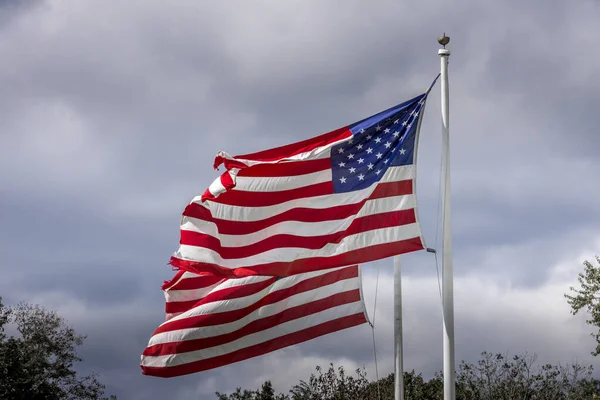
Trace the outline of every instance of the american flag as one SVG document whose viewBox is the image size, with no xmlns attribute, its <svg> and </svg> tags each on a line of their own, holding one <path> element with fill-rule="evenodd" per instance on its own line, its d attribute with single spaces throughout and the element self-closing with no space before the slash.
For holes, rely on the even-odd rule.
<svg viewBox="0 0 600 400">
<path fill-rule="evenodd" d="M 419 129 L 428 92 L 396 106 L 348 126 L 308 140 L 256 153 L 233 157 L 221 151 L 215 159 L 215 169 L 223 163 L 227 171 L 217 178 L 204 194 L 193 199 L 182 214 L 180 246 L 169 262 L 176 268 L 199 273 L 207 272 L 222 276 L 242 276 L 255 275 L 286 276 L 296 273 L 366 262 L 425 248 L 417 216 L 415 190 L 415 160 Z"/>
<path fill-rule="evenodd" d="M 361 292 L 360 268 L 356 265 L 282 277 L 249 276 L 245 278 L 223 279 L 180 271 L 171 282 L 167 282 L 163 287 L 167 306 L 167 320 L 155 331 L 141 357 L 142 374 L 161 377 L 172 377 L 212 369 L 261 355 L 327 334 L 362 324 L 367 322 L 366 312 Z"/>
</svg>

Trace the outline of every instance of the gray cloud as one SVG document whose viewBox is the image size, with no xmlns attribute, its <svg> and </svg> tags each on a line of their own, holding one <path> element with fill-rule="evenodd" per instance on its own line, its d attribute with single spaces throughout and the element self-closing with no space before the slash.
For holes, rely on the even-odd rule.
<svg viewBox="0 0 600 400">
<path fill-rule="evenodd" d="M 591 257 L 598 247 L 596 228 L 600 218 L 595 201 L 600 192 L 592 183 L 597 169 L 598 83 L 595 78 L 600 56 L 591 50 L 598 35 L 598 10 L 593 1 L 565 2 L 414 2 L 299 2 L 222 5 L 183 1 L 167 6 L 162 1 L 121 2 L 4 2 L 0 3 L 0 84 L 3 88 L 0 103 L 0 255 L 4 262 L 0 292 L 6 302 L 33 301 L 61 311 L 77 329 L 87 334 L 82 370 L 96 370 L 120 398 L 211 398 L 214 391 L 232 390 L 237 386 L 258 387 L 263 379 L 272 379 L 280 390 L 309 375 L 316 364 L 342 363 L 351 369 L 364 364 L 374 378 L 369 328 L 362 326 L 256 359 L 197 375 L 168 380 L 140 376 L 139 354 L 163 316 L 162 281 L 173 275 L 165 261 L 177 247 L 179 214 L 186 203 L 213 181 L 212 159 L 217 150 L 240 154 L 299 140 L 351 123 L 425 90 L 439 70 L 436 38 L 444 29 L 452 37 L 450 66 L 453 203 L 456 291 L 457 359 L 474 359 L 480 351 L 537 351 L 549 361 L 587 360 L 592 344 L 582 319 L 570 318 L 562 298 L 584 257 Z M 429 374 L 441 369 L 441 324 L 433 255 L 409 254 L 404 259 L 406 366 Z M 418 184 L 421 221 L 429 247 L 435 245 L 440 139 L 438 86 L 429 100 L 421 134 Z M 375 267 L 381 267 L 377 333 L 381 376 L 392 371 L 391 260 L 365 265 L 365 296 L 372 307 Z"/>
</svg>

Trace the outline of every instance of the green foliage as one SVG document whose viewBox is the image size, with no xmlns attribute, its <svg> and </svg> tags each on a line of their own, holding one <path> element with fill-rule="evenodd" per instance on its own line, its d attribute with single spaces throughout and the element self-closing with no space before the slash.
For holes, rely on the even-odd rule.
<svg viewBox="0 0 600 400">
<path fill-rule="evenodd" d="M 535 368 L 536 356 L 527 354 L 514 356 L 510 358 L 501 354 L 493 354 L 484 352 L 481 359 L 475 364 L 461 362 L 457 376 L 457 385 L 456 389 L 457 399 L 470 400 L 520 399 L 539 400 L 556 400 L 589 399 L 600 390 L 600 382 L 592 378 L 592 366 L 587 367 L 577 364 L 564 366 L 546 364 Z"/>
<path fill-rule="evenodd" d="M 481 359 L 475 364 L 462 362 L 457 372 L 456 391 L 456 400 L 586 400 L 595 398 L 600 392 L 600 382 L 592 377 L 592 366 L 587 367 L 577 364 L 564 366 L 547 364 L 535 367 L 536 355 L 518 355 L 510 358 L 501 354 L 493 354 L 484 352 Z M 216 393 L 220 400 L 394 400 L 394 373 L 375 382 L 368 382 L 364 369 L 355 370 L 355 375 L 348 376 L 342 367 L 335 369 L 331 363 L 328 371 L 324 372 L 317 365 L 316 372 L 312 374 L 307 381 L 301 381 L 290 390 L 291 397 L 280 394 L 275 396 L 270 382 L 266 382 L 269 389 L 255 392 L 242 391 L 238 388 L 236 392 L 229 396 Z M 404 373 L 405 400 L 443 400 L 443 377 L 439 373 L 428 381 L 414 371 Z M 265 397 L 259 397 L 263 393 Z"/>
<path fill-rule="evenodd" d="M 578 274 L 578 280 L 581 286 L 579 289 L 573 287 L 569 287 L 573 295 L 565 294 L 568 303 L 571 307 L 571 313 L 574 315 L 584 308 L 586 309 L 590 317 L 586 322 L 590 325 L 598 328 L 598 332 L 590 334 L 595 338 L 598 347 L 591 353 L 595 356 L 600 355 L 600 257 L 596 256 L 596 261 L 599 265 L 595 266 L 589 261 L 584 261 L 584 272 Z"/>
<path fill-rule="evenodd" d="M 287 400 L 290 398 L 282 394 L 276 395 L 270 381 L 265 381 L 262 386 L 261 389 L 253 391 L 245 390 L 242 392 L 241 388 L 237 388 L 235 392 L 229 395 L 223 394 L 216 392 L 216 394 L 219 400 Z"/>
<path fill-rule="evenodd" d="M 404 372 L 404 400 L 427 399 L 441 399 L 443 396 L 443 382 L 438 373 L 431 379 L 427 381 L 413 370 L 409 372 Z M 394 399 L 394 392 L 395 374 L 392 373 L 386 377 L 379 380 L 379 382 L 371 382 L 369 385 L 369 390 L 363 400 Z M 378 395 L 380 392 L 380 398 Z"/>
<path fill-rule="evenodd" d="M 316 366 L 317 375 L 311 374 L 308 382 L 302 381 L 291 389 L 292 400 L 339 400 L 362 399 L 368 392 L 369 386 L 369 382 L 366 378 L 366 373 L 363 368 L 355 370 L 356 376 L 347 375 L 343 367 L 340 367 L 336 370 L 331 363 L 328 371 L 324 374 L 320 366 Z"/>
<path fill-rule="evenodd" d="M 102 400 L 105 387 L 92 375 L 79 378 L 73 368 L 75 363 L 81 361 L 76 352 L 77 347 L 81 345 L 85 337 L 76 333 L 72 328 L 66 325 L 64 319 L 54 312 L 46 310 L 38 306 L 22 304 L 10 308 L 3 305 L 0 298 L 0 383 L 0 398 L 7 400 Z M 11 322 L 17 327 L 18 336 L 7 336 L 4 332 L 4 327 Z"/>
</svg>

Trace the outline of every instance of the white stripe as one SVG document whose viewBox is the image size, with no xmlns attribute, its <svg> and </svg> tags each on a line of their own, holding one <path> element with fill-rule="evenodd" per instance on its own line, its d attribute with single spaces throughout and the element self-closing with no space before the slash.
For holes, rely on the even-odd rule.
<svg viewBox="0 0 600 400">
<path fill-rule="evenodd" d="M 206 296 L 212 290 L 218 286 L 220 282 L 215 283 L 215 284 L 201 288 L 195 289 L 183 289 L 185 290 L 177 289 L 179 290 L 169 289 L 164 291 L 165 295 L 165 298 L 168 303 L 179 302 L 185 302 L 193 300 L 199 300 Z"/>
<path fill-rule="evenodd" d="M 226 191 L 225 187 L 224 186 L 221 181 L 221 176 L 218 176 L 212 183 L 208 188 L 208 190 L 213 196 L 217 196 Z"/>
<path fill-rule="evenodd" d="M 185 315 L 181 315 L 169 321 L 184 319 L 189 317 L 206 314 L 210 314 L 212 309 L 219 306 L 219 312 L 224 312 L 237 310 L 253 304 L 270 292 L 276 291 L 289 288 L 307 279 L 317 277 L 326 274 L 330 272 L 349 267 L 334 268 L 306 273 L 292 275 L 276 281 L 269 286 L 246 297 L 236 299 L 216 301 L 201 305 L 186 312 Z M 213 293 L 217 293 L 222 290 L 234 287 L 244 286 L 250 284 L 272 279 L 274 277 L 266 276 L 250 276 L 248 277 L 233 279 L 229 279 L 213 290 Z"/>
<path fill-rule="evenodd" d="M 174 355 L 154 356 L 142 356 L 141 365 L 148 367 L 161 367 L 181 365 L 201 360 L 220 356 L 290 334 L 330 321 L 359 313 L 364 313 L 364 306 L 362 301 L 351 303 L 332 308 L 278 325 L 272 328 L 261 331 L 241 338 L 237 340 L 224 345 Z"/>
<path fill-rule="evenodd" d="M 171 286 L 173 286 L 186 279 L 188 279 L 201 277 L 204 275 L 201 275 L 194 273 L 186 271 L 179 277 L 179 279 Z"/>
<path fill-rule="evenodd" d="M 213 293 L 221 290 L 228 289 L 240 286 L 266 281 L 273 278 L 269 276 L 251 276 L 241 279 L 228 279 L 221 283 L 217 288 L 213 289 Z"/>
<path fill-rule="evenodd" d="M 243 286 L 252 283 L 256 283 L 271 279 L 273 277 L 265 276 L 252 276 L 241 279 L 225 279 L 214 285 L 210 286 L 210 289 L 203 297 L 207 295 L 210 292 L 214 292 L 218 291 L 239 286 Z M 176 291 L 172 290 L 169 290 L 171 296 L 173 296 Z M 192 290 L 177 290 L 180 292 L 189 292 Z M 199 291 L 207 288 L 203 288 L 201 289 L 195 289 Z M 176 301 L 175 299 L 170 301 Z"/>
<path fill-rule="evenodd" d="M 414 209 L 416 205 L 416 195 L 397 196 L 368 200 L 360 210 L 355 214 L 343 219 L 328 220 L 319 222 L 286 221 L 269 226 L 259 231 L 247 234 L 239 235 L 219 234 L 217 225 L 215 223 L 188 217 L 184 217 L 181 230 L 203 233 L 218 238 L 224 247 L 233 247 L 253 244 L 277 234 L 287 234 L 307 237 L 325 235 L 346 230 L 356 218 L 387 212 Z"/>
<path fill-rule="evenodd" d="M 338 281 L 326 286 L 319 287 L 315 289 L 297 294 L 281 300 L 281 301 L 261 307 L 242 318 L 229 323 L 175 330 L 160 333 L 153 336 L 149 342 L 149 346 L 165 343 L 177 342 L 202 338 L 215 337 L 237 331 L 253 321 L 275 315 L 293 307 L 304 305 L 316 301 L 324 299 L 333 295 L 359 289 L 360 283 L 359 278 L 354 278 Z M 212 303 L 206 306 L 198 306 L 206 308 L 202 314 L 220 314 L 223 312 L 218 303 Z M 189 311 L 179 319 L 183 320 L 188 316 Z M 261 296 L 261 299 L 267 295 L 274 291 L 269 291 Z M 239 300 L 235 298 L 232 302 Z"/>
<path fill-rule="evenodd" d="M 195 274 L 190 272 L 185 271 L 176 281 L 173 282 L 173 280 L 167 289 L 163 289 L 163 291 L 170 290 L 170 288 L 177 286 L 179 283 L 186 279 L 187 279 L 200 276 L 199 274 Z"/>
<path fill-rule="evenodd" d="M 178 251 L 174 253 L 174 257 L 185 260 L 201 260 L 206 263 L 211 263 L 230 268 L 244 267 L 274 262 L 290 262 L 300 259 L 316 257 L 329 257 L 375 245 L 388 243 L 417 237 L 421 237 L 420 227 L 418 223 L 387 228 L 383 228 L 347 236 L 338 243 L 329 243 L 319 249 L 315 250 L 300 248 L 278 248 L 249 257 L 236 259 L 224 259 L 217 253 L 209 249 L 185 245 L 181 245 Z"/>
<path fill-rule="evenodd" d="M 331 181 L 332 177 L 332 171 L 329 167 L 328 169 L 307 174 L 294 176 L 274 177 L 236 177 L 236 186 L 234 190 L 238 190 L 258 192 L 281 191 L 303 187 L 324 182 Z"/>
<path fill-rule="evenodd" d="M 233 221 L 256 221 L 265 219 L 295 208 L 324 209 L 345 204 L 355 204 L 369 197 L 375 189 L 377 185 L 372 185 L 364 189 L 343 193 L 338 193 L 326 195 L 292 200 L 282 203 L 264 207 L 248 207 L 222 204 L 210 201 L 202 202 L 198 199 L 197 204 L 210 210 L 211 214 L 214 218 Z M 415 169 L 413 164 L 408 166 L 394 167 L 390 167 L 380 182 L 385 183 L 403 181 L 413 179 L 415 175 Z M 187 217 L 183 217 L 182 222 L 185 222 Z M 256 179 L 266 179 L 264 178 L 253 178 Z"/>
</svg>

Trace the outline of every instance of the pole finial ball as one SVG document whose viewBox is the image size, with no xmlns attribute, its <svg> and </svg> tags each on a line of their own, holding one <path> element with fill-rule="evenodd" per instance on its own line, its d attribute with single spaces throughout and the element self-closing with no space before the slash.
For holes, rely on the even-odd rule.
<svg viewBox="0 0 600 400">
<path fill-rule="evenodd" d="M 445 32 L 442 36 L 438 38 L 438 43 L 444 47 L 449 43 L 450 39 L 449 37 L 445 35 Z"/>
</svg>

